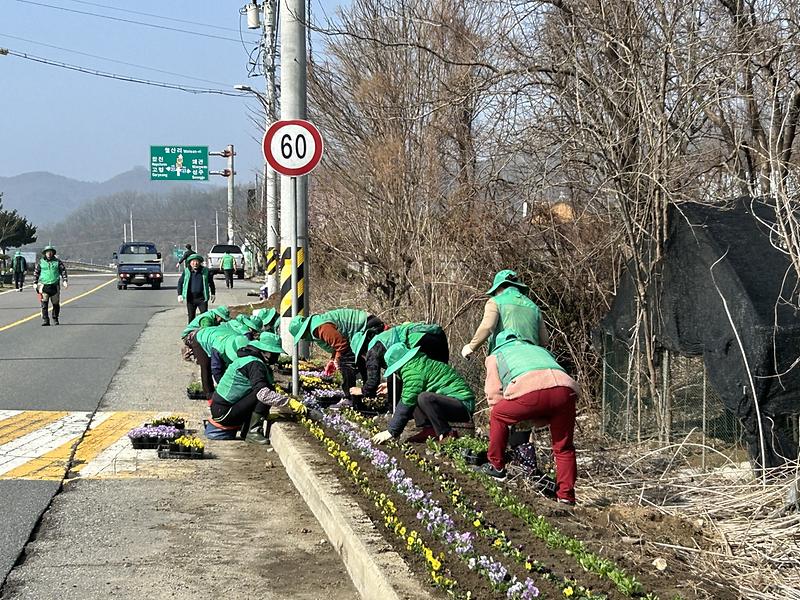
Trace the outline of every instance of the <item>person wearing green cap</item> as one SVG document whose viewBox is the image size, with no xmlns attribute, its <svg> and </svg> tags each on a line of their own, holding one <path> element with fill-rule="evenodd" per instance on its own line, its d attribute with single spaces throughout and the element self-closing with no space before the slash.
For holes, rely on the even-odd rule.
<svg viewBox="0 0 800 600">
<path fill-rule="evenodd" d="M 429 358 L 445 363 L 449 363 L 449 348 L 446 335 L 439 324 L 419 322 L 405 322 L 373 335 L 371 331 L 359 332 L 353 337 L 352 346 L 358 365 L 363 359 L 366 373 L 362 388 L 351 388 L 351 394 L 362 394 L 366 397 L 374 397 L 381 389 L 381 370 L 386 368 L 385 355 L 387 349 L 400 341 L 410 348 L 417 347 Z M 395 387 L 387 380 L 387 387 L 390 392 Z"/>
<path fill-rule="evenodd" d="M 483 318 L 471 341 L 462 348 L 461 355 L 467 359 L 488 340 L 488 350 L 490 354 L 494 348 L 496 337 L 504 330 L 509 329 L 538 345 L 545 346 L 549 343 L 549 334 L 538 307 L 527 295 L 528 287 L 520 281 L 515 271 L 506 269 L 499 272 L 495 275 L 493 283 L 487 293 L 490 297 L 485 306 Z"/>
<path fill-rule="evenodd" d="M 214 381 L 219 382 L 229 366 L 236 357 L 236 351 L 251 341 L 257 339 L 261 331 L 262 323 L 259 318 L 240 315 L 233 323 L 233 330 L 226 335 L 215 337 L 211 344 L 211 350 L 209 354 L 211 375 Z"/>
<path fill-rule="evenodd" d="M 290 322 L 289 329 L 296 344 L 305 339 L 313 342 L 332 355 L 324 370 L 325 375 L 332 375 L 337 369 L 341 370 L 343 379 L 342 390 L 345 396 L 343 400 L 330 408 L 342 408 L 352 406 L 350 389 L 355 385 L 357 376 L 356 359 L 349 342 L 358 332 L 369 331 L 381 331 L 385 328 L 382 320 L 361 310 L 341 308 L 308 317 L 297 315 Z"/>
<path fill-rule="evenodd" d="M 276 392 L 271 365 L 275 364 L 282 352 L 280 337 L 270 333 L 268 338 L 252 341 L 237 351 L 237 356 L 224 375 L 212 397 L 210 407 L 211 414 L 205 429 L 206 436 L 212 439 L 234 439 L 237 430 L 242 438 L 259 443 L 267 443 L 266 428 L 266 420 L 270 407 L 280 407 L 286 405 L 289 400 L 288 396 Z"/>
<path fill-rule="evenodd" d="M 208 269 L 202 265 L 204 258 L 196 253 L 186 259 L 186 266 L 178 281 L 177 290 L 179 302 L 186 301 L 188 317 L 188 323 L 194 319 L 198 310 L 201 314 L 207 311 L 209 302 L 213 303 L 215 299 L 215 285 Z"/>
<path fill-rule="evenodd" d="M 419 419 L 428 421 L 431 425 L 407 441 L 421 442 L 429 438 L 436 437 L 442 440 L 448 437 L 457 437 L 457 433 L 450 426 L 450 422 L 467 422 L 471 421 L 475 406 L 475 395 L 461 375 L 450 365 L 430 359 L 421 352 L 419 347 L 409 348 L 402 343 L 396 343 L 387 350 L 385 357 L 387 365 L 386 377 L 398 372 L 402 385 L 401 401 L 396 404 L 394 413 L 386 430 L 373 436 L 373 442 L 380 444 L 392 438 L 399 438 L 405 427 L 416 411 L 420 411 Z"/>
<path fill-rule="evenodd" d="M 42 258 L 37 262 L 34 272 L 34 288 L 40 299 L 42 311 L 43 326 L 49 326 L 48 303 L 52 303 L 52 313 L 54 324 L 59 326 L 60 302 L 60 291 L 62 284 L 65 290 L 68 286 L 68 280 L 66 268 L 63 262 L 56 257 L 56 249 L 48 245 L 42 251 Z"/>
<path fill-rule="evenodd" d="M 217 326 L 230 320 L 231 319 L 230 312 L 227 306 L 221 306 L 216 308 L 195 316 L 195 317 L 182 332 L 181 337 L 185 342 L 188 335 L 200 329 L 207 327 Z"/>
<path fill-rule="evenodd" d="M 574 439 L 578 385 L 564 370 L 546 349 L 518 335 L 515 331 L 506 330 L 497 335 L 495 348 L 486 360 L 485 392 L 490 409 L 490 422 L 488 460 L 480 469 L 483 473 L 499 480 L 506 479 L 505 452 L 510 427 L 523 421 L 531 420 L 540 425 L 549 425 L 552 439 L 552 449 L 556 467 L 556 497 L 560 503 L 575 504 L 574 489 L 577 471 Z"/>
<path fill-rule="evenodd" d="M 262 319 L 263 325 L 263 330 L 269 332 L 279 334 L 280 319 L 279 314 L 275 308 L 266 308 L 258 310 L 254 315 Z"/>
<path fill-rule="evenodd" d="M 12 268 L 14 285 L 16 290 L 22 292 L 24 285 L 24 281 L 27 268 L 27 262 L 21 251 L 17 250 L 12 260 Z"/>
</svg>

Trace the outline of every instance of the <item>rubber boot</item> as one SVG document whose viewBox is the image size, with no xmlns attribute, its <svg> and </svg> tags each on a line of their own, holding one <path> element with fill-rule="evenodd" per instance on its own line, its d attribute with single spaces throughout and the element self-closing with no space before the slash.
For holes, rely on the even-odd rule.
<svg viewBox="0 0 800 600">
<path fill-rule="evenodd" d="M 253 413 L 251 417 L 245 441 L 256 444 L 265 445 L 270 443 L 267 433 L 268 427 L 268 420 L 262 415 Z"/>
<path fill-rule="evenodd" d="M 50 321 L 48 311 L 48 302 L 43 300 L 41 304 L 42 310 L 42 320 L 43 318 L 42 326 L 50 326 Z"/>
</svg>

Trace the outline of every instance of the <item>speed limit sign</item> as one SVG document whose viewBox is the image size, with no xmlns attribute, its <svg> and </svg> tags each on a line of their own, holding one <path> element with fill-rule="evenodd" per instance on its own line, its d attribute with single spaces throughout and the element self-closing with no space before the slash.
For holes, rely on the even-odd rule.
<svg viewBox="0 0 800 600">
<path fill-rule="evenodd" d="M 267 130 L 264 136 L 262 145 L 266 162 L 277 172 L 286 176 L 296 177 L 308 174 L 318 165 L 323 153 L 323 140 L 319 131 L 311 122 L 303 120 L 281 120 L 272 124 Z"/>
</svg>

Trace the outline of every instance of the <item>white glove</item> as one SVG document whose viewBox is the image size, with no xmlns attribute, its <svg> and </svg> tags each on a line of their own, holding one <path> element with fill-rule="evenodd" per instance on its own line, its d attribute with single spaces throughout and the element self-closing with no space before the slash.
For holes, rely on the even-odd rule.
<svg viewBox="0 0 800 600">
<path fill-rule="evenodd" d="M 215 295 L 211 295 L 210 298 L 210 302 L 213 303 L 215 302 Z"/>
<path fill-rule="evenodd" d="M 387 430 L 378 433 L 370 439 L 374 444 L 382 444 L 393 438 L 392 434 Z"/>
<path fill-rule="evenodd" d="M 466 359 L 469 359 L 470 355 L 472 355 L 474 351 L 473 350 L 470 346 L 469 343 L 462 348 L 461 353 L 462 357 Z"/>
<path fill-rule="evenodd" d="M 179 295 L 178 298 L 178 303 L 182 303 L 183 301 L 183 297 Z"/>
<path fill-rule="evenodd" d="M 68 282 L 69 281 L 65 280 L 63 282 L 63 288 L 66 289 L 68 288 Z"/>
</svg>

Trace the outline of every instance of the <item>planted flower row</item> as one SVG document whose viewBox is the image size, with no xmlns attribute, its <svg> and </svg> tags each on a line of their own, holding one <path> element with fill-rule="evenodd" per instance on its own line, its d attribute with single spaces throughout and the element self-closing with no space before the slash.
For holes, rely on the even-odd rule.
<svg viewBox="0 0 800 600">
<path fill-rule="evenodd" d="M 371 465 L 386 476 L 392 487 L 402 498 L 417 509 L 416 517 L 425 526 L 427 531 L 447 547 L 449 551 L 466 565 L 468 569 L 485 577 L 494 589 L 505 594 L 508 599 L 528 600 L 539 596 L 539 590 L 532 578 L 528 576 L 523 580 L 511 575 L 507 566 L 494 557 L 477 551 L 474 544 L 475 536 L 472 532 L 459 530 L 451 516 L 443 510 L 438 501 L 416 484 L 399 465 L 397 459 L 376 448 L 369 439 L 363 436 L 355 426 L 339 414 L 324 413 L 323 423 L 334 431 L 345 443 L 370 461 Z"/>
<path fill-rule="evenodd" d="M 320 441 L 328 453 L 346 472 L 348 476 L 359 488 L 366 497 L 373 501 L 376 507 L 380 510 L 384 520 L 384 526 L 395 534 L 405 546 L 407 551 L 420 555 L 426 560 L 431 580 L 434 585 L 445 590 L 453 597 L 469 600 L 472 594 L 459 592 L 457 583 L 445 567 L 443 554 L 435 554 L 416 530 L 410 529 L 397 515 L 397 509 L 393 501 L 383 493 L 379 493 L 370 487 L 368 478 L 362 471 L 356 461 L 352 460 L 348 453 L 341 448 L 340 444 L 326 435 L 323 429 L 310 420 L 304 418 L 300 421 L 316 439 Z"/>
<path fill-rule="evenodd" d="M 579 600 L 605 600 L 607 595 L 593 592 L 572 579 L 558 576 L 530 556 L 525 554 L 509 540 L 507 534 L 485 520 L 483 511 L 478 508 L 476 503 L 468 499 L 462 488 L 456 480 L 442 474 L 439 466 L 424 458 L 408 444 L 395 443 L 403 452 L 405 457 L 433 479 L 455 509 L 463 518 L 472 523 L 479 535 L 491 541 L 492 546 L 530 572 L 534 572 L 562 590 L 564 596 Z M 374 433 L 380 429 L 373 422 L 354 411 L 344 411 L 347 418 L 357 423 L 368 431 Z"/>
</svg>

